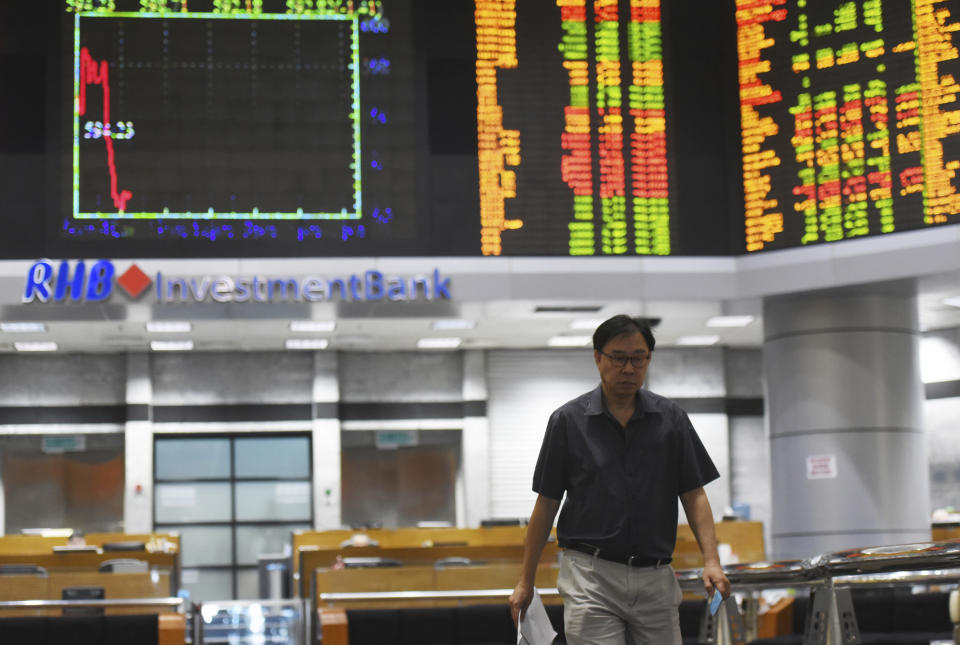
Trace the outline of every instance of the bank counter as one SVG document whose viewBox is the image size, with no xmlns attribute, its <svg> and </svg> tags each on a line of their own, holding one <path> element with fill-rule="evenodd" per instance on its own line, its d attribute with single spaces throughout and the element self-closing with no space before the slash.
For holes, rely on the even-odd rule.
<svg viewBox="0 0 960 645">
<path fill-rule="evenodd" d="M 156 642 L 163 645 L 184 644 L 186 629 L 186 608 L 179 598 L 180 546 L 179 535 L 165 533 L 143 534 L 93 533 L 85 535 L 85 545 L 70 545 L 66 536 L 16 535 L 0 537 L 0 643 L 44 643 L 58 633 L 69 637 L 58 643 Z"/>
</svg>

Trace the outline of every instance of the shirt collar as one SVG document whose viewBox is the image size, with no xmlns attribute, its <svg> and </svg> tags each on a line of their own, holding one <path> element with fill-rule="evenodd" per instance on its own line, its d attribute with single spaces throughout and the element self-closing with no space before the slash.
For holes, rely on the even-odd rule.
<svg viewBox="0 0 960 645">
<path fill-rule="evenodd" d="M 586 407 L 585 414 L 589 416 L 594 415 L 602 415 L 607 411 L 603 401 L 602 388 L 602 384 L 599 385 L 590 393 Z M 649 406 L 644 405 L 644 390 L 641 388 L 635 396 L 635 411 L 631 418 L 635 418 L 640 416 L 646 412 Z"/>
</svg>

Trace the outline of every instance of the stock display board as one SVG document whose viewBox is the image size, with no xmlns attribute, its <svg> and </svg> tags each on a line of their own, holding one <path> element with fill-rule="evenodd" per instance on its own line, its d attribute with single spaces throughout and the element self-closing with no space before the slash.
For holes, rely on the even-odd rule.
<svg viewBox="0 0 960 645">
<path fill-rule="evenodd" d="M 956 177 L 960 162 L 960 105 L 958 101 L 960 66 L 957 47 L 958 11 L 956 3 L 943 0 L 886 1 L 736 0 L 743 170 L 747 251 L 786 248 L 960 222 L 960 183 Z"/>
<path fill-rule="evenodd" d="M 671 243 L 662 34 L 660 0 L 594 0 L 559 0 L 559 29 L 535 15 L 523 16 L 524 4 L 499 0 L 476 0 L 479 164 L 482 253 L 501 254 L 504 237 L 548 239 L 559 249 L 564 242 L 569 255 L 671 254 Z M 518 41 L 517 23 L 526 17 L 532 27 L 521 34 L 536 45 Z M 525 194 L 548 191 L 553 199 L 542 199 L 534 206 Z M 516 246 L 529 249 L 531 243 L 518 238 Z M 553 113 L 553 123 L 543 116 Z"/>
<path fill-rule="evenodd" d="M 0 244 L 3 256 L 90 256 L 127 257 L 439 255 L 582 256 L 728 254 L 737 252 L 736 200 L 739 168 L 723 139 L 736 136 L 736 83 L 732 0 L 688 7 L 655 0 L 479 0 L 443 3 L 414 0 L 66 0 L 36 4 L 23 0 L 0 9 L 0 67 L 8 104 L 27 120 L 46 115 L 42 139 L 15 132 L 0 141 L 0 151 L 25 155 L 0 158 L 2 178 L 30 155 L 44 155 L 44 165 L 33 169 L 0 217 L 9 235 Z M 701 64 L 710 55 L 719 69 Z"/>
</svg>

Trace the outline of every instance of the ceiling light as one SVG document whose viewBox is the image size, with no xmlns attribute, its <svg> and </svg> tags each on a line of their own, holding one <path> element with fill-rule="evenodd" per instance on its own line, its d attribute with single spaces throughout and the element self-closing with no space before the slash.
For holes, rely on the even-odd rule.
<svg viewBox="0 0 960 645">
<path fill-rule="evenodd" d="M 50 341 L 41 341 L 39 342 L 15 342 L 14 345 L 15 350 L 25 352 L 33 352 L 56 351 L 58 350 L 58 346 L 56 342 Z"/>
<path fill-rule="evenodd" d="M 942 300 L 942 303 L 949 306 L 954 307 L 960 308 L 960 296 L 952 296 L 954 297 L 949 297 Z"/>
<path fill-rule="evenodd" d="M 439 337 L 435 338 L 420 338 L 417 342 L 417 347 L 423 349 L 454 349 L 460 346 L 462 342 L 462 339 L 458 337 Z"/>
<path fill-rule="evenodd" d="M 191 340 L 178 340 L 176 341 L 151 341 L 150 344 L 151 349 L 155 351 L 190 351 L 194 349 L 194 342 Z"/>
<path fill-rule="evenodd" d="M 570 324 L 570 329 L 583 330 L 593 330 L 603 323 L 604 319 L 575 319 Z"/>
<path fill-rule="evenodd" d="M 694 335 L 690 336 L 684 336 L 677 339 L 676 345 L 697 346 L 704 346 L 713 345 L 719 342 L 719 336 L 713 335 Z"/>
<path fill-rule="evenodd" d="M 725 315 L 723 316 L 715 316 L 708 319 L 707 324 L 708 327 L 744 327 L 753 322 L 755 316 L 749 315 Z"/>
<path fill-rule="evenodd" d="M 554 336 L 547 340 L 547 345 L 551 347 L 582 347 L 591 342 L 592 338 L 591 336 Z"/>
<path fill-rule="evenodd" d="M 145 325 L 146 331 L 153 333 L 186 333 L 192 331 L 192 323 L 187 321 L 148 321 Z"/>
<path fill-rule="evenodd" d="M 329 344 L 329 340 L 325 338 L 315 338 L 311 339 L 289 339 L 285 340 L 285 348 L 289 350 L 319 350 L 326 349 Z"/>
<path fill-rule="evenodd" d="M 336 327 L 336 321 L 322 320 L 295 320 L 290 322 L 289 327 L 290 331 L 294 332 L 303 333 L 332 332 Z"/>
<path fill-rule="evenodd" d="M 42 332 L 46 332 L 47 330 L 46 324 L 41 322 L 0 322 L 0 331 L 4 332 L 17 333 Z"/>
<path fill-rule="evenodd" d="M 460 319 L 439 319 L 432 322 L 431 326 L 433 330 L 442 331 L 472 329 L 476 327 L 476 322 L 472 320 Z"/>
</svg>

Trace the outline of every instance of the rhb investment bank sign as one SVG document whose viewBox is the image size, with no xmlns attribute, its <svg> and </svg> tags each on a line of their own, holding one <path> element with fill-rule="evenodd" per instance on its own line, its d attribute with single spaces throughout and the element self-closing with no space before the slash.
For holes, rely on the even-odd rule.
<svg viewBox="0 0 960 645">
<path fill-rule="evenodd" d="M 34 263 L 26 273 L 22 302 L 27 303 L 101 302 L 109 300 L 118 290 L 131 300 L 146 298 L 148 293 L 158 302 L 219 302 L 224 303 L 267 302 L 386 301 L 446 300 L 451 298 L 450 277 L 444 277 L 437 268 L 432 273 L 409 276 L 390 275 L 374 269 L 340 276 L 276 277 L 255 274 L 239 276 L 216 274 L 187 277 L 169 277 L 160 270 L 150 276 L 133 263 L 119 271 L 116 264 L 111 260 L 85 261 L 55 261 L 41 260 Z"/>
</svg>

